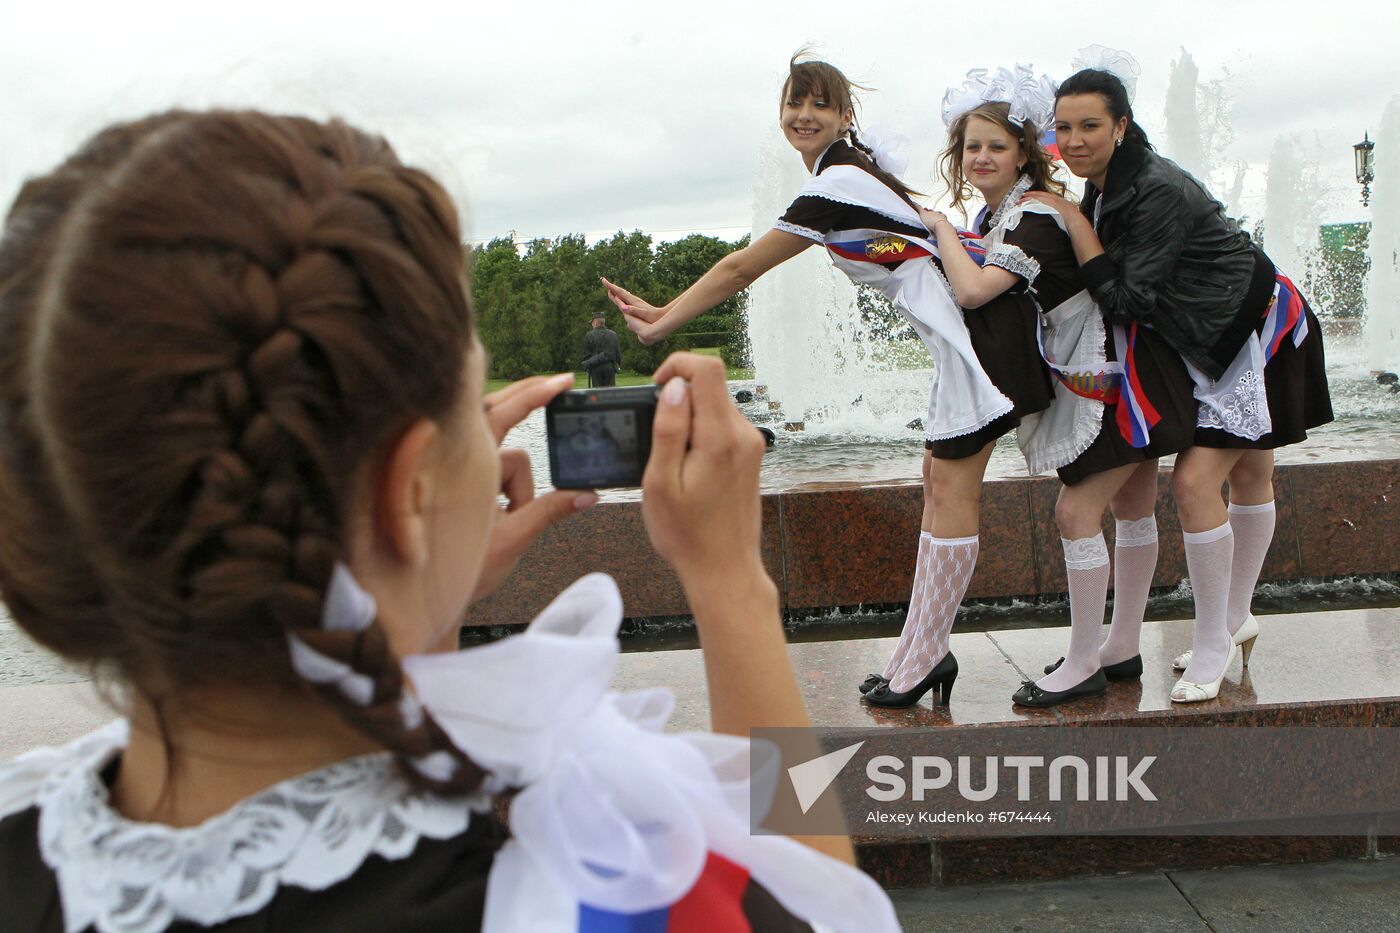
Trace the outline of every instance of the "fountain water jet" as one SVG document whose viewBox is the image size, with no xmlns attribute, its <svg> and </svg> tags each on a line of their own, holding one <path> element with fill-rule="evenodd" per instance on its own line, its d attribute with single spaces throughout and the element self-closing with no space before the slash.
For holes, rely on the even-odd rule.
<svg viewBox="0 0 1400 933">
<path fill-rule="evenodd" d="M 1318 178 L 1318 166 L 1302 155 L 1302 137 L 1295 134 L 1276 138 L 1268 165 L 1263 231 L 1264 249 L 1279 269 L 1303 286 L 1317 269 L 1320 256 L 1319 230 L 1326 197 Z M 1326 309 L 1314 307 L 1320 316 Z"/>
<path fill-rule="evenodd" d="M 1384 113 L 1377 138 L 1375 180 L 1371 197 L 1372 225 L 1369 236 L 1370 269 L 1367 281 L 1365 331 L 1372 369 L 1395 371 L 1400 368 L 1400 94 L 1391 99 Z"/>
<path fill-rule="evenodd" d="M 1197 89 L 1199 70 L 1188 52 L 1183 47 L 1180 59 L 1172 64 L 1171 75 L 1167 91 L 1165 112 L 1166 120 L 1166 154 L 1185 170 L 1204 181 L 1208 175 L 1197 105 Z"/>
<path fill-rule="evenodd" d="M 748 308 L 749 335 L 756 380 L 768 387 L 769 397 L 780 404 L 784 422 L 805 424 L 805 434 L 875 437 L 910 436 L 908 421 L 927 410 L 928 373 L 887 372 L 885 341 L 862 320 L 855 287 L 832 264 L 821 247 L 815 246 L 764 275 L 751 289 Z M 767 232 L 809 178 L 800 159 L 778 132 L 772 132 L 761 147 L 754 185 L 754 238 Z"/>
<path fill-rule="evenodd" d="M 1238 217 L 1246 169 L 1245 162 L 1224 159 L 1222 155 L 1234 139 L 1230 116 L 1233 100 L 1227 83 L 1231 75 L 1202 83 L 1199 79 L 1199 69 L 1189 53 L 1183 47 L 1180 59 L 1172 64 L 1165 105 L 1166 124 L 1164 154 L 1206 185 L 1213 193 L 1221 194 L 1229 216 Z"/>
</svg>

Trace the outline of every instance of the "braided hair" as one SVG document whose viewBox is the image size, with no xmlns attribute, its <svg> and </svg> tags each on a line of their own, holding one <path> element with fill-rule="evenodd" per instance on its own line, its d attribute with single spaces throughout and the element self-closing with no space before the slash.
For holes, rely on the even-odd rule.
<svg viewBox="0 0 1400 933">
<path fill-rule="evenodd" d="M 476 789 L 484 775 L 405 694 L 404 677 L 378 621 L 361 631 L 322 630 L 321 617 L 333 569 L 344 558 L 348 511 L 359 475 L 416 419 L 445 420 L 457 405 L 473 323 L 456 213 L 443 190 L 429 176 L 400 164 L 386 143 L 340 122 L 219 111 L 167 114 L 106 129 L 55 171 L 24 186 L 9 215 L 0 248 L 0 525 L 0 597 L 31 637 L 70 659 L 112 669 L 155 706 L 189 689 L 226 682 L 300 684 L 289 658 L 289 636 L 364 676 L 373 689 L 356 700 L 332 685 L 314 686 L 349 724 L 397 755 L 417 784 L 446 792 Z"/>
</svg>

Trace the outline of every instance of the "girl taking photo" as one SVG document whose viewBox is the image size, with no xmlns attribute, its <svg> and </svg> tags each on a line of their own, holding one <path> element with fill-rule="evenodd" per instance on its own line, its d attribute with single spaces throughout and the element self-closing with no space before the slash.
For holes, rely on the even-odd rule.
<svg viewBox="0 0 1400 933">
<path fill-rule="evenodd" d="M 749 729 L 809 724 L 785 650 L 775 590 L 759 559 L 758 437 L 726 395 L 720 363 L 679 354 L 665 362 L 642 508 L 654 547 L 677 569 L 705 644 L 715 734 L 665 735 L 671 700 L 663 691 L 610 694 L 622 600 L 610 578 L 592 574 L 569 587 L 523 634 L 465 651 L 454 650 L 467 607 L 499 586 L 536 535 L 597 498 L 563 491 L 535 498 L 524 452 L 499 448 L 506 431 L 573 382 L 537 377 L 484 397 L 485 354 L 475 335 L 457 213 L 436 181 L 400 163 L 384 141 L 345 125 L 247 112 L 172 113 L 104 130 L 50 175 L 28 182 L 8 215 L 0 258 L 0 598 L 31 637 L 114 686 L 124 717 L 65 748 L 37 750 L 0 766 L 0 897 L 7 929 L 136 933 L 198 926 L 223 930 L 636 931 L 700 916 L 720 929 L 896 931 L 889 899 L 854 867 L 846 836 L 793 839 L 749 831 Z"/>
</svg>

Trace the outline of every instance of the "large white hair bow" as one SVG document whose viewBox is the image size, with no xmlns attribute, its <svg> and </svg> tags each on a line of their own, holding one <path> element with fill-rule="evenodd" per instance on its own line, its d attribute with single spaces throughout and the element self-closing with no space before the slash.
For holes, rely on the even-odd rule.
<svg viewBox="0 0 1400 933">
<path fill-rule="evenodd" d="M 973 69 L 968 72 L 962 87 L 949 87 L 942 101 L 942 117 L 946 128 L 962 115 L 986 103 L 1003 102 L 1009 104 L 1009 119 L 1019 127 L 1028 122 L 1043 132 L 1053 117 L 1056 82 L 1048 76 L 1035 77 L 1031 66 L 1017 64 L 1014 69 L 998 68 L 994 74 L 983 68 Z"/>
<path fill-rule="evenodd" d="M 1134 100 L 1137 83 L 1141 70 L 1137 60 L 1128 52 L 1094 44 L 1079 50 L 1071 66 L 1075 71 L 1090 69 L 1108 72 L 1118 79 L 1124 85 L 1130 105 Z"/>
<path fill-rule="evenodd" d="M 871 156 L 879 168 L 898 178 L 903 176 L 909 165 L 908 145 L 910 141 L 908 137 L 888 126 L 877 125 L 870 128 L 858 130 L 859 141 L 871 150 Z"/>
</svg>

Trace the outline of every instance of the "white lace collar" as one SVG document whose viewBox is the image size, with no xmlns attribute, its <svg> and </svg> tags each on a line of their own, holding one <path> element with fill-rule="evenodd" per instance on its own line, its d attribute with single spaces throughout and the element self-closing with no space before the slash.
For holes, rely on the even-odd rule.
<svg viewBox="0 0 1400 933">
<path fill-rule="evenodd" d="M 62 748 L 37 750 L 0 767 L 0 818 L 35 805 L 40 809 L 39 844 L 44 861 L 57 873 L 67 931 L 95 928 L 106 933 L 162 930 L 178 920 L 208 925 L 257 912 L 283 884 L 319 891 L 350 876 L 371 854 L 395 861 L 412 854 L 420 838 L 445 839 L 466 831 L 473 811 L 488 808 L 485 798 L 450 798 L 419 793 L 405 782 L 387 752 L 358 757 L 277 784 L 196 827 L 178 828 L 127 820 L 111 809 L 101 774 L 127 744 L 128 723 L 119 720 Z"/>
<path fill-rule="evenodd" d="M 1026 192 L 1029 191 L 1033 182 L 1029 175 L 1023 174 L 1002 199 L 988 226 L 989 231 L 994 229 L 1006 220 L 1008 215 L 1015 209 Z"/>
</svg>

